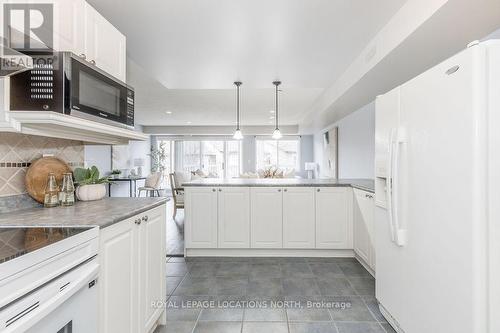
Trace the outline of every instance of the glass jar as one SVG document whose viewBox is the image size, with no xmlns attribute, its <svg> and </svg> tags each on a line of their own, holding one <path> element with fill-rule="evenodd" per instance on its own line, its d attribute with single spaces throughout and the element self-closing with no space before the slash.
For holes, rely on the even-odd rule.
<svg viewBox="0 0 500 333">
<path fill-rule="evenodd" d="M 75 190 L 73 182 L 72 173 L 64 173 L 63 176 L 63 181 L 60 196 L 61 205 L 64 206 L 70 206 L 74 205 L 75 201 L 75 193 L 74 195 Z"/>
<path fill-rule="evenodd" d="M 54 173 L 49 173 L 44 193 L 44 207 L 50 208 L 51 207 L 55 207 L 59 205 L 59 188 Z"/>
</svg>

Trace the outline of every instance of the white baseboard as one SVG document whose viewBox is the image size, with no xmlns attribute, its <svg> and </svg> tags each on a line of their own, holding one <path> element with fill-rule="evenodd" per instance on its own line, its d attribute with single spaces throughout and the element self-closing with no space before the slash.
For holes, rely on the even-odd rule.
<svg viewBox="0 0 500 333">
<path fill-rule="evenodd" d="M 355 252 L 355 257 L 362 266 L 375 278 L 375 272 L 360 256 L 356 253 Z"/>
<path fill-rule="evenodd" d="M 343 250 L 319 249 L 195 249 L 191 248 L 185 250 L 185 256 L 188 257 L 218 256 L 239 257 L 343 257 L 350 258 L 355 257 L 354 251 L 349 249 Z"/>
</svg>

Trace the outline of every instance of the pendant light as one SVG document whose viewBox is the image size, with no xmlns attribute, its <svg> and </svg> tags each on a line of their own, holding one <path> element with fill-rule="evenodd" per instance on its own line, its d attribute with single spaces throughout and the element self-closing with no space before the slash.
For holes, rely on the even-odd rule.
<svg viewBox="0 0 500 333">
<path fill-rule="evenodd" d="M 237 108 L 236 106 L 237 114 L 237 124 L 235 132 L 233 136 L 234 139 L 237 140 L 241 140 L 243 139 L 243 135 L 240 129 L 240 87 L 242 83 L 243 82 L 237 81 L 233 83 L 235 84 L 237 88 Z"/>
<path fill-rule="evenodd" d="M 279 121 L 278 102 L 278 87 L 281 83 L 281 81 L 275 81 L 274 80 L 273 85 L 275 85 L 275 95 L 276 93 L 275 100 L 275 129 L 272 135 L 272 138 L 276 140 L 278 140 L 282 138 L 282 135 L 279 129 Z"/>
</svg>

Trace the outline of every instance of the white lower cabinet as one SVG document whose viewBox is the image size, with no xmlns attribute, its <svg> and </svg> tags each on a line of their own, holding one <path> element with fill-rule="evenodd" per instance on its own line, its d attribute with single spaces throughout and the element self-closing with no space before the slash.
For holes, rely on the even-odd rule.
<svg viewBox="0 0 500 333">
<path fill-rule="evenodd" d="M 325 249 L 353 249 L 352 234 L 352 189 L 349 187 L 319 187 L 315 189 L 316 221 L 316 248 Z"/>
<path fill-rule="evenodd" d="M 362 190 L 354 189 L 354 210 L 353 208 L 354 216 L 354 251 L 369 267 L 375 270 L 375 260 L 374 233 L 374 196 L 370 193 Z"/>
<path fill-rule="evenodd" d="M 308 249 L 315 248 L 315 193 L 313 188 L 309 187 L 292 187 L 283 189 L 283 248 L 301 248 Z"/>
<path fill-rule="evenodd" d="M 185 240 L 187 248 L 218 248 L 218 243 L 217 237 L 218 229 L 218 206 L 217 189 L 209 187 L 188 187 L 185 191 Z"/>
<path fill-rule="evenodd" d="M 161 307 L 156 308 L 152 307 L 152 302 L 166 299 L 166 259 L 166 209 L 165 204 L 155 208 L 128 219 L 114 224 L 101 230 L 99 255 L 100 267 L 99 282 L 100 332 L 148 333 L 160 322 L 165 309 Z"/>
<path fill-rule="evenodd" d="M 277 187 L 254 187 L 250 189 L 251 197 L 251 248 L 283 248 L 283 204 L 282 189 Z"/>
<path fill-rule="evenodd" d="M 218 189 L 218 248 L 250 248 L 250 189 L 247 187 L 227 187 Z"/>
<path fill-rule="evenodd" d="M 139 238 L 139 276 L 138 280 L 139 294 L 138 300 L 139 308 L 139 332 L 150 332 L 165 309 L 161 306 L 155 307 L 151 305 L 156 303 L 167 294 L 165 281 L 166 273 L 166 207 L 162 206 L 143 214 L 144 220 L 140 225 Z"/>
<path fill-rule="evenodd" d="M 99 304 L 100 306 L 100 332 L 115 332 L 132 333 L 137 331 L 138 319 L 137 315 L 138 305 L 137 301 L 138 275 L 138 254 L 137 249 L 138 245 L 138 227 L 134 222 L 134 218 L 130 218 L 103 229 L 100 234 L 100 247 L 99 251 L 100 271 L 98 283 L 100 294 Z"/>
</svg>

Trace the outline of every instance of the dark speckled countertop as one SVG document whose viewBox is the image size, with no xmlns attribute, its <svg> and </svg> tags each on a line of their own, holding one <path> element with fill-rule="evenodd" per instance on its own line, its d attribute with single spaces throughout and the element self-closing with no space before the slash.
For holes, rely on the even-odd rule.
<svg viewBox="0 0 500 333">
<path fill-rule="evenodd" d="M 73 206 L 69 207 L 64 207 L 46 208 L 38 207 L 14 211 L 0 215 L 0 227 L 46 226 L 57 226 L 61 227 L 78 226 L 98 226 L 102 228 L 109 226 L 120 221 L 154 208 L 167 202 L 168 198 L 106 198 L 98 201 L 78 202 Z"/>
<path fill-rule="evenodd" d="M 214 179 L 206 178 L 204 179 L 196 180 L 182 184 L 185 187 L 208 186 L 221 187 L 290 187 L 298 187 L 303 186 L 308 187 L 351 187 L 374 193 L 374 180 L 370 179 L 299 179 L 295 178 L 275 179 L 246 179 L 242 178 L 226 179 Z"/>
</svg>

